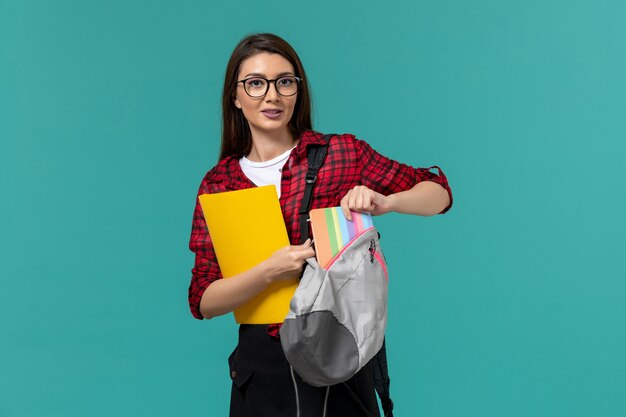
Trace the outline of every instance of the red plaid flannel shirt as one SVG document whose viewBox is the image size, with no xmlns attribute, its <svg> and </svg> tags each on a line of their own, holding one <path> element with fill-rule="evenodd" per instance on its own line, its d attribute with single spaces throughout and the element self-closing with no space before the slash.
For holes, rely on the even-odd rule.
<svg viewBox="0 0 626 417">
<path fill-rule="evenodd" d="M 348 133 L 331 138 L 324 163 L 319 172 L 313 193 L 311 209 L 339 206 L 341 198 L 351 189 L 358 185 L 364 185 L 371 189 L 384 195 L 388 195 L 409 189 L 419 182 L 427 180 L 441 184 L 450 194 L 450 205 L 441 212 L 446 212 L 452 204 L 452 194 L 445 175 L 438 167 L 424 168 L 415 168 L 392 160 L 376 152 L 365 142 Z M 301 136 L 298 144 L 293 150 L 282 172 L 280 203 L 291 244 L 298 244 L 300 237 L 298 213 L 305 186 L 305 177 L 308 164 L 306 151 L 307 145 L 323 143 L 322 134 L 312 131 L 307 131 Z M 196 198 L 189 248 L 196 254 L 188 296 L 189 305 L 194 318 L 204 319 L 199 310 L 201 298 L 206 288 L 213 282 L 222 277 L 200 205 Z M 238 158 L 232 156 L 223 159 L 205 175 L 199 188 L 198 195 L 251 188 L 257 186 L 243 174 Z M 439 169 L 439 176 L 429 171 L 433 168 Z"/>
</svg>

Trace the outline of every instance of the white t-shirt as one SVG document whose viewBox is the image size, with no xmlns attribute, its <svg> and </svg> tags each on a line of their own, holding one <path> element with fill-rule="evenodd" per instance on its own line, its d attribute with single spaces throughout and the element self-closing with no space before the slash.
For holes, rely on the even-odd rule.
<svg viewBox="0 0 626 417">
<path fill-rule="evenodd" d="M 262 162 L 257 162 L 251 161 L 244 156 L 239 161 L 241 167 L 245 175 L 257 186 L 274 185 L 275 184 L 279 199 L 281 195 L 281 187 L 282 169 L 287 161 L 290 154 L 295 147 L 288 150 L 282 154 L 270 160 Z"/>
</svg>

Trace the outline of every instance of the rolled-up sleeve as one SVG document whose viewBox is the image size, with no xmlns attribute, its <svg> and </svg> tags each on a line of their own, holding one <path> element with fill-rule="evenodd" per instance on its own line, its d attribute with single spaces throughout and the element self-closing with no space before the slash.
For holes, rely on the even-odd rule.
<svg viewBox="0 0 626 417">
<path fill-rule="evenodd" d="M 222 275 L 218 265 L 216 257 L 198 197 L 197 197 L 193 217 L 191 235 L 189 245 L 190 250 L 195 253 L 195 259 L 188 295 L 189 307 L 194 317 L 201 320 L 204 318 L 200 312 L 200 302 L 205 291 L 208 286 L 215 281 L 222 278 Z M 204 187 L 201 186 L 198 195 L 203 194 Z"/>
<path fill-rule="evenodd" d="M 386 157 L 377 152 L 369 145 L 365 142 L 357 139 L 355 142 L 357 147 L 362 169 L 361 175 L 362 179 L 362 184 L 373 190 L 385 195 L 392 194 L 410 189 L 418 183 L 424 181 L 431 181 L 440 185 L 447 191 L 450 198 L 450 204 L 439 213 L 442 214 L 446 212 L 451 208 L 453 199 L 451 189 L 444 173 L 438 166 L 432 166 L 428 168 L 416 168 L 396 161 Z M 437 174 L 431 171 L 437 169 Z"/>
</svg>

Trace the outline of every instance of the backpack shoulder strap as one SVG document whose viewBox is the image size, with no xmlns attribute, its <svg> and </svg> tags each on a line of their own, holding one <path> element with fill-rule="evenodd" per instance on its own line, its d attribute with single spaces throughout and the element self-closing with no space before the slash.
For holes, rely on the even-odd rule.
<svg viewBox="0 0 626 417">
<path fill-rule="evenodd" d="M 393 417 L 393 412 L 394 404 L 390 397 L 390 379 L 388 373 L 388 368 L 386 351 L 385 340 L 383 340 L 383 344 L 380 350 L 371 361 L 373 373 L 374 385 L 380 399 L 384 417 Z"/>
<path fill-rule="evenodd" d="M 325 158 L 329 140 L 335 134 L 328 134 L 323 136 L 324 144 L 320 145 L 312 145 L 307 148 L 307 152 L 308 168 L 305 179 L 305 189 L 303 199 L 299 210 L 300 240 L 301 244 L 310 237 L 308 223 L 309 213 L 312 201 L 313 188 L 317 179 L 317 174 L 323 163 Z"/>
</svg>

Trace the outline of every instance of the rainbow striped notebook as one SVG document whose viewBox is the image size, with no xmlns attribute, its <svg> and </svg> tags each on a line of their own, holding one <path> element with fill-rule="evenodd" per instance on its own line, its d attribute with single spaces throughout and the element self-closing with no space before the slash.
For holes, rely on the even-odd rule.
<svg viewBox="0 0 626 417">
<path fill-rule="evenodd" d="M 331 207 L 333 208 L 315 209 L 310 211 L 310 216 L 316 254 L 318 262 L 323 268 L 327 268 L 330 263 L 337 254 L 353 239 L 369 228 L 373 227 L 372 216 L 364 213 L 351 212 L 352 216 L 352 221 L 348 221 L 345 217 L 340 207 Z"/>
</svg>

